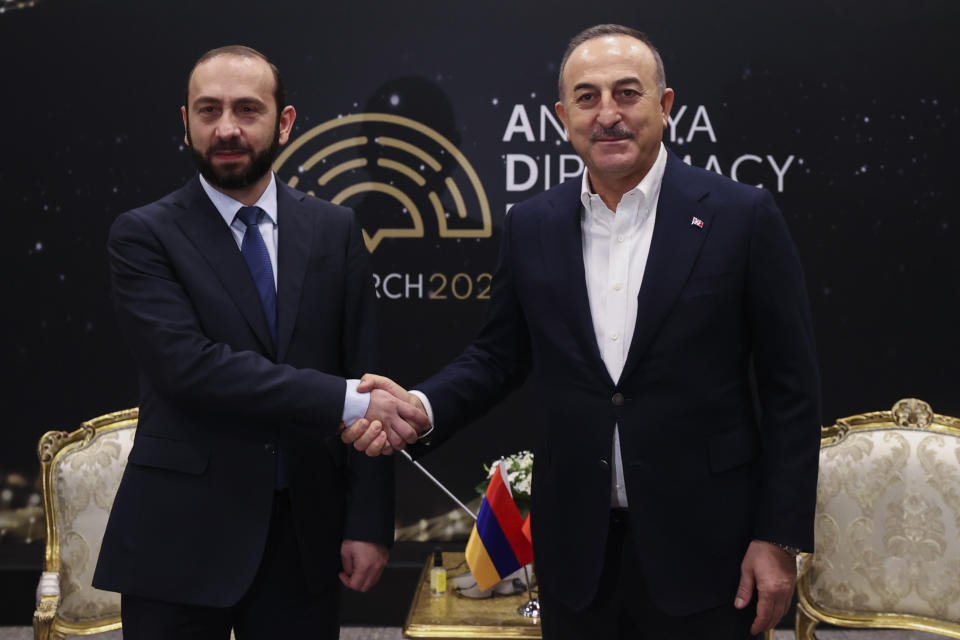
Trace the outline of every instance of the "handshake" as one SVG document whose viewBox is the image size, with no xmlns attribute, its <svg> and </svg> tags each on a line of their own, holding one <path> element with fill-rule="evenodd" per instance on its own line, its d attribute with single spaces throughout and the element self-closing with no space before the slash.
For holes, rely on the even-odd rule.
<svg viewBox="0 0 960 640">
<path fill-rule="evenodd" d="M 370 402 L 366 414 L 351 425 L 342 427 L 341 438 L 344 443 L 351 444 L 359 451 L 365 452 L 368 456 L 389 455 L 395 450 L 402 450 L 406 445 L 415 443 L 419 436 L 431 428 L 429 418 L 419 398 L 388 378 L 372 374 L 364 374 L 356 391 L 370 393 Z"/>
</svg>

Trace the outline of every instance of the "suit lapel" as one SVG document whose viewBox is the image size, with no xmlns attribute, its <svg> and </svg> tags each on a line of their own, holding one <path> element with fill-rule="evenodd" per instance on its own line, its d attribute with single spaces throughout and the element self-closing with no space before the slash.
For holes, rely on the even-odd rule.
<svg viewBox="0 0 960 640">
<path fill-rule="evenodd" d="M 558 285 L 559 299 L 565 301 L 559 307 L 568 314 L 568 320 L 573 328 L 571 333 L 577 337 L 586 359 L 592 367 L 600 371 L 606 380 L 613 384 L 600 353 L 589 305 L 584 266 L 581 217 L 580 180 L 569 180 L 553 193 L 550 202 L 553 208 L 551 215 L 540 216 L 540 254 L 547 273 L 553 274 L 552 281 Z"/>
<path fill-rule="evenodd" d="M 651 246 L 638 297 L 637 318 L 633 337 L 621 379 L 631 374 L 654 338 L 660 326 L 672 308 L 689 276 L 704 241 L 710 231 L 712 214 L 699 203 L 708 193 L 707 189 L 698 188 L 699 182 L 693 172 L 675 155 L 668 151 L 668 159 L 660 192 Z M 702 220 L 702 228 L 692 224 L 694 216 Z"/>
<path fill-rule="evenodd" d="M 302 210 L 302 194 L 283 184 L 277 180 L 278 234 L 278 361 L 283 361 L 291 340 L 296 321 L 305 273 L 308 262 L 313 231 L 309 218 Z"/>
<path fill-rule="evenodd" d="M 219 213 L 202 188 L 198 178 L 194 179 L 181 190 L 177 203 L 186 210 L 176 221 L 186 236 L 206 260 L 264 348 L 264 352 L 274 356 L 274 347 L 259 295 L 249 269 L 238 248 L 235 240 Z"/>
</svg>

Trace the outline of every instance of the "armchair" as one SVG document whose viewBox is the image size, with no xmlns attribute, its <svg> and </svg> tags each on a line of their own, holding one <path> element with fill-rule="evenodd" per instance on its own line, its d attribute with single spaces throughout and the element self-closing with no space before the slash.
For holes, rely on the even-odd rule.
<svg viewBox="0 0 960 640">
<path fill-rule="evenodd" d="M 42 478 L 42 489 L 46 526 L 45 566 L 37 590 L 37 607 L 33 619 L 35 639 L 43 640 L 98 633 L 120 628 L 120 595 L 92 588 L 91 582 L 108 516 L 132 446 L 138 418 L 138 409 L 130 409 L 91 419 L 74 432 L 50 431 L 41 438 L 38 447 Z"/>
<path fill-rule="evenodd" d="M 821 622 L 844 627 L 913 629 L 960 639 L 960 419 L 935 414 L 928 403 L 912 398 L 898 401 L 892 409 L 843 418 L 822 430 L 816 523 L 816 545 L 814 555 L 804 558 L 797 588 L 798 600 L 795 631 L 799 640 L 814 640 L 816 626 Z"/>
</svg>

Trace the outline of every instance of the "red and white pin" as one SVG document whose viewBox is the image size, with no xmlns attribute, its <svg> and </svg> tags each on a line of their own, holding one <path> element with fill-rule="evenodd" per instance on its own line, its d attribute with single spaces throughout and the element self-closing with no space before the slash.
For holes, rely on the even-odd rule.
<svg viewBox="0 0 960 640">
<path fill-rule="evenodd" d="M 691 225 L 702 229 L 704 225 L 704 221 L 699 218 L 695 216 L 694 216 L 691 221 Z"/>
</svg>

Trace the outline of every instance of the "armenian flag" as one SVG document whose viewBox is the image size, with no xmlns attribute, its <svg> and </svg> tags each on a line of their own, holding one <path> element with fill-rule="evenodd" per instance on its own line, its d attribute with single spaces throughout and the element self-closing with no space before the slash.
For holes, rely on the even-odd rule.
<svg viewBox="0 0 960 640">
<path fill-rule="evenodd" d="M 533 561 L 532 544 L 523 531 L 524 521 L 512 497 L 503 464 L 497 463 L 497 472 L 492 476 L 479 510 L 476 522 L 466 547 L 466 561 L 480 589 L 488 589 L 516 570 Z"/>
</svg>

